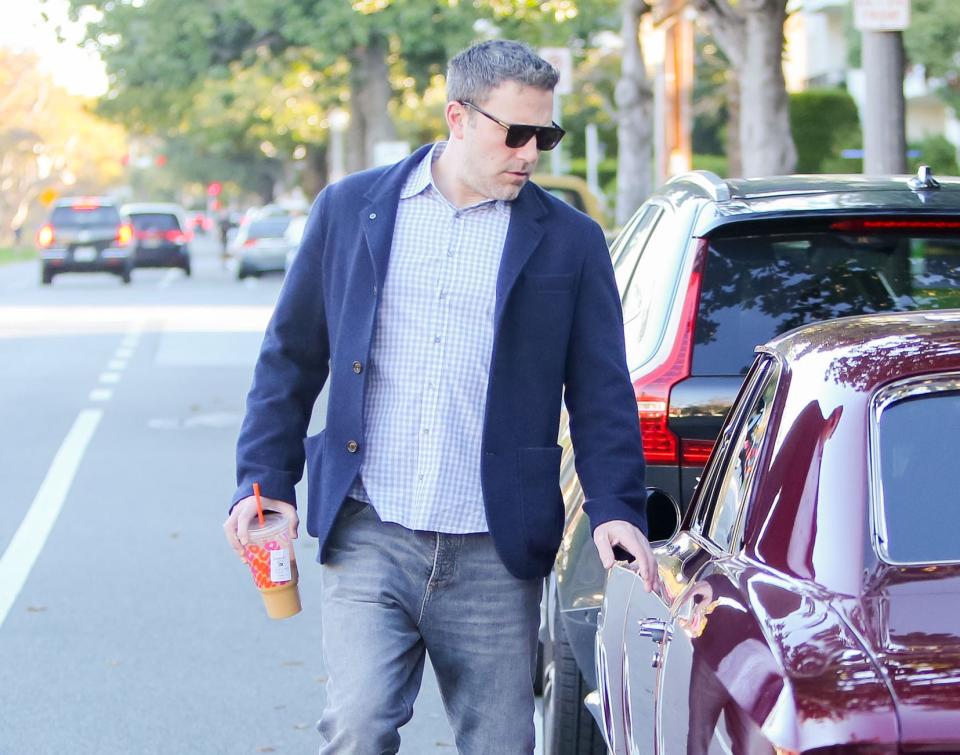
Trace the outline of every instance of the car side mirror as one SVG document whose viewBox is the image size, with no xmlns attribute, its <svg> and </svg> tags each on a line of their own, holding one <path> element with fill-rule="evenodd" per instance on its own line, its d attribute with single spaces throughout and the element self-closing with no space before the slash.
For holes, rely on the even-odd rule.
<svg viewBox="0 0 960 755">
<path fill-rule="evenodd" d="M 649 487 L 645 490 L 647 494 L 647 507 L 648 539 L 651 543 L 669 540 L 678 532 L 681 521 L 681 513 L 678 503 L 668 494 L 659 488 Z"/>
</svg>

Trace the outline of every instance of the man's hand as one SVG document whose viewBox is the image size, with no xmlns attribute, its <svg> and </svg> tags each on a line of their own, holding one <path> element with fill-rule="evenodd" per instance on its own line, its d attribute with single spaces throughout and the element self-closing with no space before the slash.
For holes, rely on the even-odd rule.
<svg viewBox="0 0 960 755">
<path fill-rule="evenodd" d="M 660 584 L 657 562 L 647 539 L 640 529 L 626 521 L 615 520 L 599 524 L 594 531 L 593 537 L 602 563 L 605 569 L 611 568 L 615 561 L 613 547 L 620 546 L 635 558 L 635 565 L 647 592 L 651 591 Z"/>
<path fill-rule="evenodd" d="M 239 501 L 234 507 L 223 525 L 227 541 L 242 561 L 246 562 L 245 549 L 248 539 L 248 530 L 250 525 L 257 517 L 256 499 L 253 495 Z M 291 504 L 261 496 L 261 504 L 264 511 L 273 511 L 281 514 L 287 519 L 290 539 L 296 539 L 299 521 L 296 508 Z"/>
</svg>

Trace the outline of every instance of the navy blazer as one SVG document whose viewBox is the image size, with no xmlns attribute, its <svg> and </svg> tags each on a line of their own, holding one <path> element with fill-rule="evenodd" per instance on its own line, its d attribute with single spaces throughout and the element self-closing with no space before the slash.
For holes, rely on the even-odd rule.
<svg viewBox="0 0 960 755">
<path fill-rule="evenodd" d="M 605 238 L 596 222 L 529 182 L 514 201 L 497 281 L 493 346 L 482 440 L 481 479 L 486 517 L 498 553 L 511 573 L 521 579 L 548 575 L 560 542 L 565 515 L 559 484 L 561 449 L 557 442 L 562 400 L 567 404 L 576 462 L 592 527 L 609 520 L 626 520 L 646 531 L 644 467 L 636 401 L 626 366 L 620 303 Z M 252 494 L 252 482 L 259 482 L 263 495 L 295 504 L 295 487 L 307 463 L 308 483 L 307 532 L 319 540 L 319 561 L 325 561 L 325 542 L 364 458 L 364 389 L 380 291 L 384 286 L 400 192 L 407 176 L 429 150 L 427 145 L 396 165 L 355 174 L 325 188 L 314 202 L 298 254 L 284 283 L 261 348 L 237 448 L 237 490 L 234 502 Z M 330 387 L 326 431 L 304 439 L 314 402 L 328 378 Z"/>
</svg>

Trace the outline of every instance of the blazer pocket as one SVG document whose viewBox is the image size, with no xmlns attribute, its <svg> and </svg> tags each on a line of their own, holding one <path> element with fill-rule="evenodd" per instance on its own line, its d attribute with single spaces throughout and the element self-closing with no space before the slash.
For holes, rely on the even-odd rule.
<svg viewBox="0 0 960 755">
<path fill-rule="evenodd" d="M 559 484 L 559 475 L 562 450 L 560 446 L 539 448 L 519 448 L 519 473 L 521 488 L 521 509 L 526 542 L 532 551 L 554 556 L 561 540 L 564 518 L 564 506 Z"/>
<path fill-rule="evenodd" d="M 525 277 L 526 287 L 534 291 L 543 292 L 564 292 L 571 291 L 573 288 L 575 275 L 571 274 L 558 274 L 540 275 L 530 274 Z"/>
</svg>

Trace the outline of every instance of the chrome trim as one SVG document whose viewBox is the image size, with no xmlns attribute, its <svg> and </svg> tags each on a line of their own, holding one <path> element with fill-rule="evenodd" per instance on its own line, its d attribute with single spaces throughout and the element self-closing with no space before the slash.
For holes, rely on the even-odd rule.
<svg viewBox="0 0 960 755">
<path fill-rule="evenodd" d="M 888 537 L 886 526 L 880 463 L 880 452 L 879 423 L 884 411 L 899 402 L 918 395 L 947 391 L 960 391 L 960 370 L 906 378 L 884 386 L 875 393 L 870 403 L 870 424 L 868 438 L 868 487 L 870 499 L 869 511 L 871 523 L 870 540 L 878 557 L 883 563 L 893 566 L 924 566 L 936 564 L 960 564 L 960 559 L 944 561 L 898 561 L 891 558 L 887 549 Z"/>
</svg>

